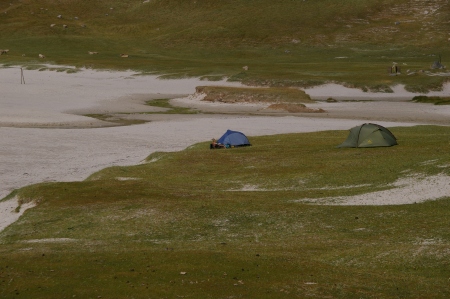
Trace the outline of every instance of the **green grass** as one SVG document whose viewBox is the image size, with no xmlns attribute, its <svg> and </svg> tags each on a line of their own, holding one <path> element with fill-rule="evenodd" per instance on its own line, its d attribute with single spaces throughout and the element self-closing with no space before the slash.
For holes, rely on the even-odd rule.
<svg viewBox="0 0 450 299">
<path fill-rule="evenodd" d="M 435 105 L 450 105 L 450 97 L 440 97 L 434 96 L 436 97 L 419 96 L 415 96 L 412 100 L 412 101 L 420 103 L 431 103 Z"/>
<path fill-rule="evenodd" d="M 140 1 L 89 1 L 75 0 L 62 2 L 50 0 L 25 1 L 14 0 L 0 2 L 1 48 L 11 49 L 8 55 L 0 55 L 0 64 L 21 64 L 52 63 L 79 67 L 133 70 L 145 73 L 159 74 L 172 78 L 199 77 L 217 80 L 224 77 L 251 85 L 274 86 L 297 86 L 304 87 L 329 82 L 343 83 L 367 90 L 387 90 L 395 84 L 405 84 L 408 90 L 421 92 L 440 89 L 449 77 L 428 75 L 419 71 L 428 69 L 440 53 L 444 65 L 448 64 L 449 52 L 446 16 L 450 6 L 445 0 L 432 1 L 441 7 L 437 12 L 425 15 L 420 12 L 429 10 L 430 1 L 414 2 L 417 7 L 414 11 L 410 0 L 375 0 L 341 1 L 331 0 L 309 1 L 234 0 L 225 2 L 209 0 L 190 1 L 174 0 L 153 0 L 145 4 Z M 389 76 L 388 69 L 395 60 L 402 68 L 404 75 Z M 406 70 L 418 73 L 412 76 L 406 76 Z M 99 55 L 89 55 L 87 51 L 98 51 Z M 121 53 L 129 54 L 129 58 L 120 58 Z M 242 72 L 243 65 L 249 67 L 248 72 Z M 46 55 L 46 59 L 38 59 L 40 53 Z"/>
<path fill-rule="evenodd" d="M 165 108 L 169 109 L 163 112 L 156 112 L 154 113 L 163 114 L 195 114 L 199 112 L 197 111 L 192 110 L 189 108 L 177 107 L 170 104 L 170 99 L 156 99 L 145 102 L 147 105 L 156 107 Z M 147 113 L 148 114 L 151 112 Z"/>
<path fill-rule="evenodd" d="M 420 126 L 412 128 L 391 128 L 400 143 L 396 147 L 369 149 L 335 149 L 348 135 L 343 131 L 251 137 L 252 147 L 210 152 L 207 141 L 175 153 L 153 153 L 144 165 L 106 168 L 82 182 L 46 183 L 29 186 L 13 192 L 24 202 L 32 200 L 40 203 L 0 234 L 0 298 L 305 298 L 448 298 L 450 232 L 448 228 L 449 198 L 417 204 L 398 206 L 318 206 L 295 202 L 299 199 L 352 195 L 387 189 L 387 184 L 408 174 L 449 174 L 449 127 Z M 444 0 L 432 1 L 442 6 L 438 14 L 421 14 L 430 1 L 388 0 L 249 1 L 183 0 L 119 1 L 96 1 L 13 0 L 0 2 L 0 49 L 10 49 L 8 55 L 0 55 L 0 65 L 18 65 L 45 70 L 51 64 L 72 66 L 50 67 L 56 71 L 75 72 L 83 67 L 119 70 L 135 70 L 144 74 L 156 74 L 166 78 L 199 77 L 212 80 L 227 78 L 250 85 L 280 87 L 305 87 L 331 82 L 373 91 L 390 92 L 393 85 L 405 84 L 407 90 L 421 93 L 442 88 L 448 77 L 427 75 L 430 65 L 441 55 L 443 64 L 448 66 L 448 3 Z M 403 75 L 390 76 L 388 70 L 394 61 L 401 65 Z M 177 113 L 167 100 L 161 99 L 151 103 Z M 108 115 L 92 115 L 100 119 L 111 120 Z M 99 55 L 89 55 L 87 51 L 98 51 Z M 121 53 L 129 54 L 129 58 L 120 58 Z M 410 11 L 413 4 L 422 6 Z M 407 69 L 416 75 L 406 75 Z"/>
<path fill-rule="evenodd" d="M 122 126 L 133 125 L 145 123 L 147 122 L 143 120 L 127 119 L 122 117 L 124 113 L 120 113 L 120 114 L 113 115 L 109 114 L 87 114 L 83 116 L 94 118 L 103 121 L 109 122 L 111 127 L 112 126 L 118 125 Z"/>
<path fill-rule="evenodd" d="M 130 114 L 128 113 L 118 113 L 112 114 L 106 113 L 108 114 L 86 114 L 85 116 L 97 119 L 103 121 L 109 122 L 111 126 L 119 125 L 122 126 L 141 124 L 148 121 L 136 119 L 130 119 L 126 117 Z M 163 108 L 167 108 L 167 111 L 151 112 L 142 112 L 138 113 L 134 112 L 133 114 L 195 114 L 199 111 L 194 111 L 188 108 L 178 107 L 173 106 L 169 103 L 170 99 L 154 99 L 152 100 L 146 101 L 146 105 Z"/>
<path fill-rule="evenodd" d="M 175 298 L 180 297 L 205 298 L 449 298 L 448 279 L 450 272 L 449 256 L 450 232 L 448 226 L 450 197 L 424 203 L 396 206 L 318 206 L 299 203 L 297 199 L 352 195 L 387 189 L 387 184 L 409 174 L 450 174 L 450 131 L 448 127 L 418 126 L 390 129 L 398 139 L 399 145 L 387 148 L 357 149 L 336 149 L 349 132 L 341 131 L 250 137 L 252 146 L 227 150 L 209 150 L 208 142 L 196 144 L 180 152 L 151 154 L 145 164 L 126 167 L 111 167 L 94 174 L 82 182 L 46 183 L 29 186 L 15 192 L 23 201 L 39 200 L 38 206 L 28 211 L 15 223 L 0 233 L 0 296 L 7 298 L 16 296 L 28 298 L 96 298 Z M 240 191 L 244 186 L 255 191 Z"/>
</svg>

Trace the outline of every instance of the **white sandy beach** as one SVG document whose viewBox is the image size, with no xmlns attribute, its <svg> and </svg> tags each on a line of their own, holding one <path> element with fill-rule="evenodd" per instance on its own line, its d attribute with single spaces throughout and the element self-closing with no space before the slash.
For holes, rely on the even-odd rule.
<svg viewBox="0 0 450 299">
<path fill-rule="evenodd" d="M 30 184 L 52 181 L 79 181 L 97 171 L 109 166 L 138 164 L 151 153 L 157 151 L 179 151 L 194 143 L 209 140 L 222 134 L 228 129 L 243 131 L 248 136 L 327 130 L 344 130 L 365 122 L 375 122 L 386 127 L 428 124 L 450 125 L 450 107 L 411 103 L 406 100 L 415 95 L 406 92 L 400 87 L 396 88 L 394 94 L 374 94 L 332 85 L 328 85 L 305 90 L 314 98 L 320 100 L 327 97 L 356 99 L 361 101 L 329 103 L 321 100 L 311 106 L 324 109 L 327 113 L 305 114 L 266 113 L 260 105 L 208 104 L 193 95 L 197 85 L 223 85 L 240 86 L 236 83 L 201 81 L 197 79 L 171 80 L 160 80 L 154 76 L 138 76 L 132 72 L 114 72 L 85 70 L 70 74 L 64 72 L 29 70 L 24 70 L 25 84 L 20 83 L 20 68 L 0 68 L 0 198 L 4 198 L 13 190 Z M 171 103 L 206 111 L 213 111 L 218 114 L 172 115 L 142 115 L 137 113 L 158 110 L 144 104 L 146 100 L 165 97 L 174 98 Z M 151 121 L 144 124 L 128 126 L 112 126 L 108 123 L 81 115 L 92 113 L 109 113 L 129 112 L 128 118 L 145 119 Z M 16 198 L 0 205 L 0 219 L 9 219 L 0 223 L 0 231 L 20 216 L 13 211 L 17 205 Z M 450 85 L 446 85 L 444 91 L 430 94 L 450 96 Z M 438 188 L 445 188 L 444 194 L 450 195 L 449 183 Z"/>
</svg>

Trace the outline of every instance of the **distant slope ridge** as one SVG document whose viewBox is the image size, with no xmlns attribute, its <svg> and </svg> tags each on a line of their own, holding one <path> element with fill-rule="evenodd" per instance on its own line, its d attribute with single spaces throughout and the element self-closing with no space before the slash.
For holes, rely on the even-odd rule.
<svg viewBox="0 0 450 299">
<path fill-rule="evenodd" d="M 311 1 L 273 0 L 236 0 L 226 1 L 198 0 L 103 1 L 97 0 L 90 1 L 76 0 L 59 1 L 45 0 L 13 0 L 0 2 L 0 21 L 2 25 L 0 37 L 23 36 L 80 36 L 122 38 L 143 37 L 148 42 L 156 42 L 169 46 L 191 43 L 203 43 L 209 46 L 237 45 L 235 43 L 279 45 L 293 42 L 308 45 L 320 45 L 331 46 L 349 43 L 396 43 L 411 45 L 421 45 L 440 44 L 448 42 L 450 30 L 450 5 L 448 0 L 423 1 L 419 0 L 359 0 L 347 1 L 325 0 Z M 63 31 L 63 25 L 68 25 L 67 29 Z"/>
</svg>

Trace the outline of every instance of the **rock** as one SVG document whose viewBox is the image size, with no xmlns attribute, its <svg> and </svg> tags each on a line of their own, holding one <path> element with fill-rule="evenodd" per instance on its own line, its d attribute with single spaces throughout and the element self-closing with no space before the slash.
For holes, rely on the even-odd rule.
<svg viewBox="0 0 450 299">
<path fill-rule="evenodd" d="M 431 69 L 445 69 L 445 66 L 440 63 L 442 62 L 438 61 L 434 61 L 432 65 L 431 64 Z"/>
</svg>

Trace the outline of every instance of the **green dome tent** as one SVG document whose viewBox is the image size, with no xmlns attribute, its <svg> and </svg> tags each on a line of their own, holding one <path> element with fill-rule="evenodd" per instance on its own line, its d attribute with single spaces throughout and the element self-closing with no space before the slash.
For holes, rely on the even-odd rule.
<svg viewBox="0 0 450 299">
<path fill-rule="evenodd" d="M 385 127 L 375 124 L 370 123 L 366 123 L 359 126 L 353 127 L 350 131 L 349 135 L 343 143 L 338 146 L 339 148 L 346 147 L 385 147 L 390 146 L 397 145 L 396 137 L 387 129 Z"/>
</svg>

